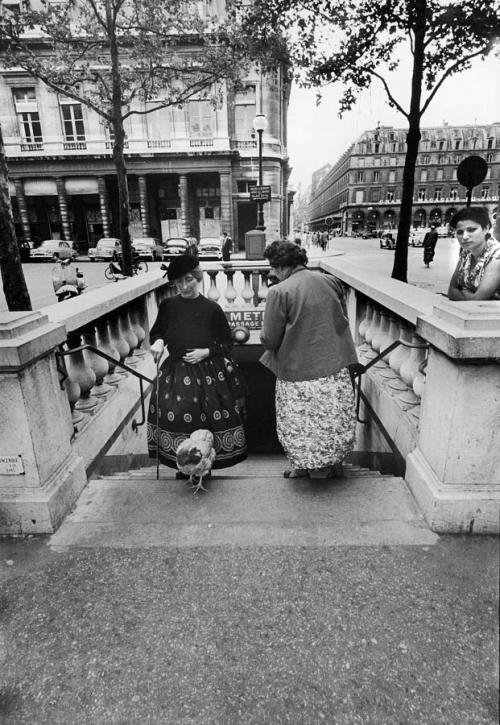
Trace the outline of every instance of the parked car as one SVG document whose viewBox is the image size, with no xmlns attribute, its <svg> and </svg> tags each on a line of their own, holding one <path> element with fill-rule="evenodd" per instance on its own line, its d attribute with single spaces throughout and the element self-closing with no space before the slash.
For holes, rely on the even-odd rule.
<svg viewBox="0 0 500 725">
<path fill-rule="evenodd" d="M 198 249 L 198 256 L 200 260 L 222 260 L 222 243 L 219 237 L 202 237 L 199 242 Z"/>
<path fill-rule="evenodd" d="M 417 229 L 411 229 L 410 232 L 409 244 L 413 247 L 422 247 L 424 238 L 428 230 L 427 228 L 419 228 Z"/>
<path fill-rule="evenodd" d="M 362 233 L 362 235 L 361 235 L 363 239 L 375 238 L 379 238 L 379 231 L 375 229 L 371 230 L 369 230 Z"/>
<path fill-rule="evenodd" d="M 77 252 L 73 247 L 73 242 L 55 239 L 48 239 L 50 240 L 45 240 L 36 248 L 31 250 L 30 255 L 30 259 L 33 261 L 51 261 L 57 259 L 68 259 L 73 260 L 77 257 Z"/>
<path fill-rule="evenodd" d="M 196 242 L 193 238 L 189 240 L 185 238 L 176 237 L 167 239 L 163 246 L 163 256 L 164 260 L 170 260 L 181 255 L 187 255 L 197 257 L 198 253 L 198 248 Z"/>
<path fill-rule="evenodd" d="M 164 248 L 158 241 L 158 240 L 152 237 L 143 237 L 139 238 L 132 239 L 132 247 L 138 255 L 140 259 L 144 259 L 154 261 L 161 261 L 164 257 Z"/>
<path fill-rule="evenodd" d="M 116 238 L 109 238 L 105 237 L 100 239 L 94 248 L 89 249 L 88 254 L 91 262 L 98 261 L 108 261 L 118 258 L 116 257 L 122 253 L 121 241 Z"/>
<path fill-rule="evenodd" d="M 380 238 L 380 249 L 395 249 L 396 246 L 397 230 L 385 230 Z"/>
</svg>

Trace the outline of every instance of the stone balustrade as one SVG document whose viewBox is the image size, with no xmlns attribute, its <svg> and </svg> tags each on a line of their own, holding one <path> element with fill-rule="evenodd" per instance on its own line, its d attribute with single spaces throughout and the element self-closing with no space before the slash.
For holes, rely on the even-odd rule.
<svg viewBox="0 0 500 725">
<path fill-rule="evenodd" d="M 357 344 L 360 362 L 366 365 L 374 360 L 397 339 L 403 342 L 369 368 L 362 377 L 360 419 L 368 422 L 358 426 L 357 446 L 359 456 L 369 464 L 381 466 L 389 464 L 404 476 L 431 528 L 438 532 L 498 533 L 500 501 L 500 367 L 500 302 L 451 302 L 446 298 L 374 273 L 339 257 L 319 263 L 323 270 L 340 278 L 347 288 L 347 303 L 351 327 Z"/>
</svg>

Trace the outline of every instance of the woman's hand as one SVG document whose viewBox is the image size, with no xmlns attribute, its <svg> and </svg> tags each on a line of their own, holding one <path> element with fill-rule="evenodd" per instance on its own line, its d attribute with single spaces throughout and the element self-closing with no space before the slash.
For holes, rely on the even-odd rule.
<svg viewBox="0 0 500 725">
<path fill-rule="evenodd" d="M 150 346 L 150 351 L 153 357 L 154 363 L 158 363 L 162 356 L 164 351 L 165 346 L 163 340 L 159 339 Z"/>
<path fill-rule="evenodd" d="M 196 349 L 189 350 L 182 358 L 184 362 L 191 364 L 195 364 L 200 362 L 208 357 L 211 351 L 207 348 L 194 348 Z"/>
</svg>

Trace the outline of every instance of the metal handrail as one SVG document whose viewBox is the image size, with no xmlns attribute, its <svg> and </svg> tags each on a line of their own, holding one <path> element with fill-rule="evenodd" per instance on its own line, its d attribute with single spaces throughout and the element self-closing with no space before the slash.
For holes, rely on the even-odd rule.
<svg viewBox="0 0 500 725">
<path fill-rule="evenodd" d="M 68 355 L 85 350 L 89 350 L 111 362 L 115 366 L 117 365 L 139 379 L 140 396 L 142 421 L 138 422 L 134 418 L 132 422 L 132 428 L 134 431 L 139 427 L 145 423 L 146 419 L 144 401 L 144 396 L 143 381 L 153 384 L 154 380 L 143 374 L 138 372 L 128 365 L 114 358 L 108 354 L 90 344 L 86 344 L 66 350 L 59 349 L 56 353 L 56 359 L 58 360 Z M 60 382 L 61 389 L 64 389 L 63 383 L 69 377 L 66 370 L 58 366 L 58 370 L 63 376 Z"/>
<path fill-rule="evenodd" d="M 369 420 L 363 420 L 359 417 L 359 413 L 361 398 L 361 379 L 363 374 L 370 368 L 400 345 L 410 348 L 425 349 L 429 349 L 430 345 L 429 343 L 411 343 L 401 339 L 398 339 L 382 351 L 366 365 L 358 364 L 352 372 L 353 384 L 355 385 L 356 393 L 356 418 L 359 423 L 364 424 L 368 424 Z M 422 367 L 422 363 L 418 368 Z"/>
</svg>

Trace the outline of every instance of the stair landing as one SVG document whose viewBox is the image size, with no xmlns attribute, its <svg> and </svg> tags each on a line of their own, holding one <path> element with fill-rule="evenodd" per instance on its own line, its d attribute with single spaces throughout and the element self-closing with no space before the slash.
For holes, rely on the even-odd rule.
<svg viewBox="0 0 500 725">
<path fill-rule="evenodd" d="M 208 491 L 193 495 L 190 484 L 176 479 L 174 470 L 160 466 L 160 480 L 156 480 L 155 466 L 91 480 L 74 509 L 50 540 L 50 545 L 55 548 L 80 547 L 142 547 L 257 546 L 426 545 L 435 543 L 439 537 L 428 529 L 403 479 L 352 466 L 346 466 L 344 478 L 328 480 L 286 479 L 282 475 L 287 463 L 282 456 L 253 456 L 231 469 L 216 471 L 206 483 Z"/>
</svg>

